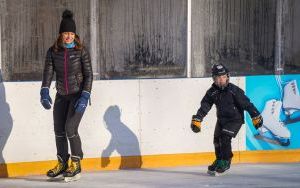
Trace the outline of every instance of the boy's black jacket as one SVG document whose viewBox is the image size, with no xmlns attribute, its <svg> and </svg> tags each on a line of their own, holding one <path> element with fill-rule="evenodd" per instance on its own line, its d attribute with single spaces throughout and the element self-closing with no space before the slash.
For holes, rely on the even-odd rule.
<svg viewBox="0 0 300 188">
<path fill-rule="evenodd" d="M 260 114 L 254 105 L 250 102 L 249 98 L 245 95 L 244 91 L 237 86 L 231 83 L 229 83 L 224 89 L 220 89 L 219 87 L 214 84 L 208 90 L 203 98 L 201 102 L 201 106 L 197 112 L 197 114 L 202 120 L 207 114 L 214 103 L 216 105 L 218 122 L 226 124 L 231 121 L 244 123 L 244 110 L 248 112 L 251 117 L 255 117 Z"/>
</svg>

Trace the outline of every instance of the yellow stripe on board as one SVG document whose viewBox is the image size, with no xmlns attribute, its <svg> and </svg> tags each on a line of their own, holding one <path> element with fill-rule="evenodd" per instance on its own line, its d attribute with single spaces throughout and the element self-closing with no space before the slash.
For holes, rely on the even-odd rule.
<svg viewBox="0 0 300 188">
<path fill-rule="evenodd" d="M 122 169 L 127 168 L 151 168 L 166 167 L 185 166 L 206 165 L 211 163 L 215 158 L 214 153 L 210 152 L 205 153 L 198 153 L 176 154 L 151 155 L 139 156 L 114 157 L 108 158 L 87 158 L 82 161 L 82 167 L 84 171 L 114 170 Z M 274 163 L 278 162 L 283 163 L 300 162 L 300 150 L 276 150 L 274 151 L 250 151 L 234 152 L 233 163 Z M 0 177 L 12 177 L 34 175 L 38 175 L 45 174 L 48 169 L 53 168 L 57 161 L 37 161 L 35 162 L 24 162 L 16 163 L 0 164 Z"/>
</svg>

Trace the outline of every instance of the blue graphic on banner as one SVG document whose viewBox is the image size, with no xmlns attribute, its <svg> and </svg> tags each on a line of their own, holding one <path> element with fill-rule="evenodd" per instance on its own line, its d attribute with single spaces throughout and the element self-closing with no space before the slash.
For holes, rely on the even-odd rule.
<svg viewBox="0 0 300 188">
<path fill-rule="evenodd" d="M 262 114 L 264 121 L 263 126 L 257 130 L 252 126 L 252 121 L 249 115 L 246 116 L 246 122 L 247 126 L 246 135 L 246 146 L 247 150 L 263 150 L 286 149 L 300 149 L 300 89 L 300 75 L 288 75 L 276 76 L 250 76 L 246 77 L 246 94 L 257 108 Z"/>
</svg>

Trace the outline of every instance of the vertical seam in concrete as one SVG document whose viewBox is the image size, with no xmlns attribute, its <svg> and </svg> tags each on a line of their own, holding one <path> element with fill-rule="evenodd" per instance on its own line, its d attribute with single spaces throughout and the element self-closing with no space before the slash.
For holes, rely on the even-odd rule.
<svg viewBox="0 0 300 188">
<path fill-rule="evenodd" d="M 2 31 L 1 33 L 2 29 L 1 27 L 2 21 L 0 18 L 0 71 L 2 67 L 2 55 L 1 57 L 2 50 L 1 45 L 2 41 L 1 37 Z"/>
<path fill-rule="evenodd" d="M 97 0 L 91 0 L 90 3 L 90 8 L 91 12 L 90 17 L 90 44 L 91 60 L 93 71 L 94 76 L 97 80 L 100 77 L 98 68 L 97 63 L 98 48 L 97 39 L 98 39 L 97 34 L 97 23 L 98 19 L 97 8 Z"/>
<path fill-rule="evenodd" d="M 191 78 L 191 1 L 193 0 L 188 0 L 187 9 L 187 16 L 188 14 L 187 19 L 187 78 Z"/>
<path fill-rule="evenodd" d="M 1 47 L 2 43 L 2 37 L 1 39 L 2 31 L 2 15 L 0 15 L 0 84 L 3 80 L 2 73 L 2 45 Z M 0 8 L 1 10 L 1 6 Z"/>
<path fill-rule="evenodd" d="M 142 118 L 141 102 L 141 81 L 142 80 L 138 79 L 138 108 L 139 106 L 138 115 L 139 119 L 138 120 L 138 130 L 139 144 L 141 157 L 143 155 L 142 140 L 142 129 L 141 125 L 142 127 L 141 123 L 142 119 L 141 116 Z"/>
<path fill-rule="evenodd" d="M 283 72 L 282 65 L 282 17 L 283 15 L 282 10 L 283 4 L 282 0 L 279 0 L 276 5 L 276 29 L 275 48 L 275 74 L 279 74 Z"/>
</svg>

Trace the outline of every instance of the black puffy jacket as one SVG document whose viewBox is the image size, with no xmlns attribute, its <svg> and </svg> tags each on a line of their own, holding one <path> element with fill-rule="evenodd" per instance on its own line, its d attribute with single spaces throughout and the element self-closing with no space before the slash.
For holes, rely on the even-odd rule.
<svg viewBox="0 0 300 188">
<path fill-rule="evenodd" d="M 44 70 L 43 75 L 42 87 L 50 87 L 54 72 L 56 73 L 56 88 L 58 93 L 62 95 L 67 95 L 76 93 L 84 90 L 88 92 L 91 92 L 93 77 L 92 67 L 91 64 L 90 56 L 87 50 L 84 47 L 80 50 L 73 48 L 69 49 L 65 48 L 62 48 L 56 52 L 51 47 L 47 52 Z"/>
<path fill-rule="evenodd" d="M 227 87 L 223 89 L 221 89 L 214 84 L 212 84 L 211 88 L 207 91 L 201 102 L 201 106 L 197 112 L 197 115 L 203 119 L 209 111 L 214 103 L 216 105 L 218 122 L 222 123 L 237 122 L 244 123 L 244 110 L 248 112 L 251 117 L 255 117 L 260 114 L 256 107 L 251 103 L 249 99 L 244 93 L 244 91 L 237 86 L 231 83 L 229 83 Z"/>
</svg>

